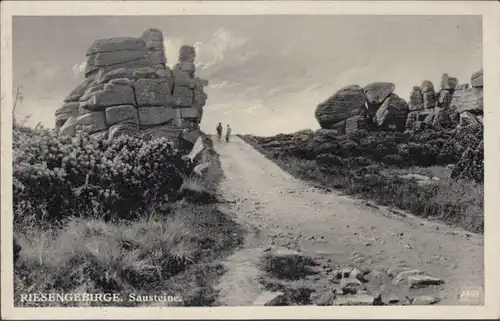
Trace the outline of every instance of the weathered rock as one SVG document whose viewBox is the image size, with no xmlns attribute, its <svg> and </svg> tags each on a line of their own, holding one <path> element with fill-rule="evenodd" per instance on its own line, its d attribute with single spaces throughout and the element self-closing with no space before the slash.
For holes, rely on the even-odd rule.
<svg viewBox="0 0 500 321">
<path fill-rule="evenodd" d="M 450 77 L 448 80 L 447 84 L 449 89 L 453 90 L 457 87 L 458 83 L 458 79 L 455 77 Z"/>
<path fill-rule="evenodd" d="M 366 289 L 361 281 L 356 278 L 342 278 L 340 282 L 340 289 L 342 289 L 344 293 L 349 294 L 356 294 L 360 291 L 362 291 Z"/>
<path fill-rule="evenodd" d="M 163 43 L 164 39 L 163 34 L 159 29 L 155 28 L 149 28 L 145 30 L 144 30 L 141 35 L 140 38 L 146 42 L 147 43 L 150 41 L 158 41 Z"/>
<path fill-rule="evenodd" d="M 375 121 L 378 126 L 383 127 L 381 126 L 395 125 L 399 131 L 404 131 L 406 120 L 409 110 L 406 101 L 395 94 L 391 94 L 384 102 L 377 111 L 375 115 Z"/>
<path fill-rule="evenodd" d="M 141 58 L 125 62 L 107 66 L 107 67 L 96 66 L 89 64 L 86 65 L 85 72 L 86 77 L 88 77 L 92 75 L 94 75 L 94 73 L 98 71 L 100 72 L 102 67 L 103 68 L 105 69 L 101 72 L 106 72 L 119 68 L 135 68 L 152 67 L 152 63 L 149 57 Z"/>
<path fill-rule="evenodd" d="M 135 124 L 127 123 L 121 123 L 113 125 L 109 128 L 109 139 L 114 139 L 123 135 L 134 136 L 138 134 L 139 132 L 139 126 Z"/>
<path fill-rule="evenodd" d="M 455 110 L 460 106 L 461 102 L 461 97 L 463 94 L 465 90 L 469 88 L 469 85 L 467 84 L 460 84 L 462 85 L 458 85 L 453 92 L 452 97 L 450 103 L 450 107 Z"/>
<path fill-rule="evenodd" d="M 277 292 L 263 291 L 253 303 L 253 306 L 277 306 L 282 305 L 286 302 L 286 298 L 284 293 L 282 292 Z"/>
<path fill-rule="evenodd" d="M 464 91 L 462 94 L 459 105 L 456 112 L 462 113 L 466 111 L 483 111 L 483 89 L 479 88 L 472 87 Z"/>
<path fill-rule="evenodd" d="M 332 305 L 341 306 L 354 306 L 373 305 L 374 303 L 375 297 L 372 296 L 367 294 L 356 294 L 358 295 L 353 295 L 337 296 Z"/>
<path fill-rule="evenodd" d="M 202 177 L 205 171 L 207 171 L 210 167 L 212 163 L 213 162 L 205 162 L 199 164 L 194 167 L 193 172 L 194 173 L 198 176 Z"/>
<path fill-rule="evenodd" d="M 452 97 L 452 93 L 450 89 L 442 89 L 439 93 L 437 97 L 437 101 L 436 106 L 441 107 L 446 107 L 450 106 Z"/>
<path fill-rule="evenodd" d="M 62 136 L 67 136 L 72 137 L 76 135 L 76 127 L 78 123 L 78 121 L 76 117 L 72 116 L 70 116 L 61 127 L 59 131 L 59 135 Z"/>
<path fill-rule="evenodd" d="M 137 109 L 132 105 L 123 105 L 119 106 L 108 107 L 105 112 L 106 114 L 106 120 L 109 126 L 119 123 L 127 123 L 138 124 L 139 122 Z"/>
<path fill-rule="evenodd" d="M 147 106 L 171 106 L 174 104 L 174 100 L 172 97 L 172 83 L 170 78 L 160 78 L 156 79 L 140 79 L 135 82 L 134 87 L 136 95 L 136 99 L 138 107 Z"/>
<path fill-rule="evenodd" d="M 324 102 L 318 105 L 315 111 L 315 116 L 321 127 L 322 128 L 333 129 L 334 125 L 342 122 L 351 117 L 359 115 L 365 107 L 366 98 L 365 98 L 362 87 L 356 85 L 353 85 L 342 88 Z"/>
<path fill-rule="evenodd" d="M 197 80 L 193 77 L 192 77 L 190 73 L 184 70 L 182 70 L 180 64 L 177 64 L 172 71 L 172 76 L 174 79 L 174 84 L 175 86 L 186 87 L 193 89 L 195 88 L 197 84 Z"/>
<path fill-rule="evenodd" d="M 368 103 L 373 104 L 382 104 L 385 99 L 394 92 L 395 88 L 395 84 L 388 82 L 374 82 L 376 83 L 371 83 L 367 85 L 363 88 L 364 93 Z"/>
<path fill-rule="evenodd" d="M 176 106 L 191 106 L 193 102 L 193 97 L 194 93 L 192 92 L 194 91 L 189 88 L 175 85 L 173 91 L 173 96 L 175 103 Z"/>
<path fill-rule="evenodd" d="M 161 126 L 158 126 L 149 128 L 144 130 L 144 135 L 149 136 L 153 138 L 159 138 L 164 137 L 173 140 L 177 140 L 179 137 L 181 132 L 180 128 L 177 127 L 172 125 L 165 125 Z"/>
<path fill-rule="evenodd" d="M 416 297 L 411 300 L 411 305 L 431 305 L 439 302 L 441 300 L 438 298 L 433 296 L 427 295 L 422 295 Z"/>
<path fill-rule="evenodd" d="M 422 93 L 431 92 L 434 94 L 435 90 L 434 86 L 432 82 L 427 80 L 424 80 L 421 85 L 421 89 Z"/>
<path fill-rule="evenodd" d="M 398 273 L 394 278 L 392 283 L 395 285 L 396 285 L 403 281 L 404 280 L 409 278 L 409 276 L 415 275 L 422 274 L 422 272 L 416 269 L 412 270 L 405 270 Z M 424 176 L 425 179 L 430 179 L 426 176 Z M 418 175 L 416 174 L 412 174 L 413 176 Z"/>
<path fill-rule="evenodd" d="M 182 45 L 179 51 L 179 61 L 182 62 L 189 62 L 194 63 L 196 56 L 196 52 L 194 47 L 192 46 L 186 45 Z"/>
<path fill-rule="evenodd" d="M 474 87 L 479 88 L 483 88 L 483 69 L 480 70 L 472 74 L 471 79 L 471 86 Z"/>
<path fill-rule="evenodd" d="M 476 126 L 480 125 L 480 124 L 476 117 L 471 113 L 467 111 L 465 112 L 460 113 L 459 126 L 461 127 Z"/>
<path fill-rule="evenodd" d="M 109 130 L 107 129 L 91 134 L 90 136 L 92 139 L 101 140 L 110 138 L 109 137 Z"/>
<path fill-rule="evenodd" d="M 408 286 L 411 288 L 418 288 L 425 287 L 431 285 L 439 285 L 443 283 L 444 283 L 444 281 L 440 279 L 421 274 L 418 274 L 414 275 L 409 275 L 408 278 Z"/>
<path fill-rule="evenodd" d="M 79 128 L 85 132 L 93 133 L 104 130 L 108 128 L 106 121 L 106 115 L 104 111 L 97 111 L 85 114 L 78 117 L 77 120 Z"/>
<path fill-rule="evenodd" d="M 355 116 L 348 118 L 345 122 L 345 132 L 349 134 L 350 133 L 354 133 L 360 130 L 362 130 L 366 129 L 366 120 L 364 116 Z"/>
<path fill-rule="evenodd" d="M 120 51 L 127 50 L 145 50 L 146 44 L 144 40 L 138 38 L 132 37 L 115 37 L 113 38 L 96 40 L 87 51 L 87 56 L 95 53 L 110 52 Z"/>
<path fill-rule="evenodd" d="M 139 122 L 140 125 L 152 125 L 165 124 L 173 121 L 176 116 L 176 113 L 174 109 L 169 107 L 163 106 L 155 106 L 153 107 L 142 107 L 138 108 Z"/>
<path fill-rule="evenodd" d="M 162 65 L 166 64 L 167 60 L 164 52 L 163 49 L 161 50 L 149 50 L 149 58 L 152 64 L 155 65 Z"/>
<path fill-rule="evenodd" d="M 184 119 L 189 118 L 197 118 L 199 113 L 197 109 L 190 107 L 186 108 L 180 108 L 181 113 L 181 117 Z"/>
<path fill-rule="evenodd" d="M 106 83 L 103 90 L 98 90 L 84 95 L 81 99 L 80 105 L 85 108 L 91 110 L 101 110 L 107 107 L 121 105 L 135 105 L 135 99 L 133 90 L 131 84 L 133 84 L 129 81 L 126 83 Z M 125 82 L 126 78 L 122 78 L 121 81 Z"/>
<path fill-rule="evenodd" d="M 77 102 L 68 102 L 56 110 L 55 114 L 56 120 L 56 128 L 59 128 L 63 124 L 71 117 L 78 117 L 79 115 L 79 103 Z"/>
<path fill-rule="evenodd" d="M 314 304 L 318 306 L 329 306 L 333 304 L 335 299 L 335 295 L 334 295 L 333 291 L 327 291 L 323 293 L 314 292 L 310 294 L 310 301 Z"/>
<path fill-rule="evenodd" d="M 88 56 L 87 64 L 97 67 L 105 67 L 113 65 L 120 64 L 135 60 L 147 58 L 149 54 L 144 50 L 139 50 L 133 51 L 127 50 L 125 51 L 119 51 L 98 53 Z"/>
<path fill-rule="evenodd" d="M 167 67 L 162 33 L 159 29 L 151 28 L 144 31 L 140 38 L 130 37 L 121 37 L 96 40 L 88 50 L 85 74 L 86 79 L 75 88 L 66 99 L 65 104 L 55 112 L 56 127 L 60 128 L 71 117 L 75 117 L 78 123 L 73 127 L 74 131 L 82 130 L 100 138 L 106 135 L 112 138 L 125 134 L 137 134 L 140 130 L 148 137 L 167 137 L 184 144 L 192 144 L 200 134 L 199 123 L 203 115 L 203 108 L 208 97 L 202 88 L 208 85 L 208 81 L 195 77 L 195 64 L 196 52 L 194 46 L 182 46 L 179 51 L 179 60 L 174 71 Z M 179 140 L 182 129 L 187 129 L 187 133 L 183 139 Z M 169 107 L 185 107 L 181 109 L 173 109 Z"/>
<path fill-rule="evenodd" d="M 82 82 L 74 89 L 71 92 L 64 100 L 64 102 L 75 102 L 79 101 L 79 100 L 85 92 L 91 83 L 95 81 L 95 77 L 91 77 L 87 78 Z"/>
<path fill-rule="evenodd" d="M 146 67 L 130 69 L 121 67 L 123 68 L 118 68 L 110 70 L 103 70 L 103 71 L 96 80 L 97 84 L 102 84 L 108 82 L 112 79 L 121 79 L 125 78 L 127 79 L 134 80 L 138 78 L 154 78 L 158 77 L 157 73 L 155 69 L 151 67 Z"/>
<path fill-rule="evenodd" d="M 157 69 L 156 72 L 157 77 L 162 78 L 168 78 L 172 83 L 173 85 L 173 78 L 171 69 L 168 66 L 167 68 L 161 69 Z M 139 78 L 149 78 L 147 77 L 136 77 Z"/>
<path fill-rule="evenodd" d="M 188 141 L 193 144 L 199 139 L 202 135 L 201 131 L 197 130 L 193 130 L 191 131 L 185 131 L 182 133 L 182 137 L 183 139 Z"/>
<path fill-rule="evenodd" d="M 428 115 L 432 113 L 430 109 L 425 109 L 427 110 L 414 111 L 409 113 L 407 117 L 406 124 L 406 130 L 408 130 L 412 131 L 421 129 L 422 126 L 426 124 L 424 122 Z"/>
<path fill-rule="evenodd" d="M 434 107 L 436 103 L 435 94 L 433 91 L 430 91 L 423 93 L 423 106 L 428 109 L 430 108 L 434 108 Z"/>
<path fill-rule="evenodd" d="M 453 123 L 450 116 L 452 110 L 448 107 L 443 108 L 437 107 L 435 107 L 427 116 L 424 120 L 424 123 L 435 128 L 448 128 L 453 127 Z"/>
<path fill-rule="evenodd" d="M 449 78 L 450 78 L 448 74 L 444 73 L 443 73 L 441 77 L 441 80 L 440 85 L 441 89 L 448 89 L 448 84 Z"/>
<path fill-rule="evenodd" d="M 416 110 L 423 109 L 423 96 L 420 87 L 416 86 L 414 86 L 410 95 L 409 103 L 409 109 L 412 110 Z"/>
</svg>

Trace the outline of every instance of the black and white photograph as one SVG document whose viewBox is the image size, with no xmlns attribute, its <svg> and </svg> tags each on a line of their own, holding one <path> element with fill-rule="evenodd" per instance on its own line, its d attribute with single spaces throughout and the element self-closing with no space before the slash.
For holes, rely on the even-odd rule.
<svg viewBox="0 0 500 321">
<path fill-rule="evenodd" d="M 499 255 L 485 252 L 486 227 L 486 206 L 493 215 L 499 179 L 496 170 L 485 162 L 495 162 L 498 137 L 486 137 L 487 127 L 495 127 L 489 84 L 498 65 L 485 64 L 485 42 L 495 37 L 485 37 L 486 16 L 479 13 L 379 14 L 306 11 L 266 14 L 262 8 L 245 15 L 245 5 L 218 14 L 214 6 L 224 6 L 226 0 L 208 5 L 193 1 L 181 14 L 138 6 L 134 15 L 109 4 L 100 11 L 98 1 L 83 14 L 62 14 L 63 0 L 51 14 L 33 9 L 26 15 L 10 13 L 8 38 L 2 34 L 2 60 L 7 49 L 11 60 L 2 63 L 2 235 L 2 269 L 2 284 L 10 284 L 9 308 L 63 308 L 61 314 L 74 308 L 125 308 L 124 317 L 138 308 L 313 307 L 377 306 L 382 314 L 398 306 L 400 311 L 425 306 L 455 308 L 494 308 L 485 271 L 494 268 Z"/>
</svg>

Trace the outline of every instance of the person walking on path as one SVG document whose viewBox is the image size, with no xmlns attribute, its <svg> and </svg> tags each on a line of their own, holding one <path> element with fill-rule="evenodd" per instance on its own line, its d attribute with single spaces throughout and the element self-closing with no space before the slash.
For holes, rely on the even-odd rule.
<svg viewBox="0 0 500 321">
<path fill-rule="evenodd" d="M 231 128 L 228 124 L 227 126 L 226 133 L 226 142 L 229 142 L 231 133 Z"/>
<path fill-rule="evenodd" d="M 216 129 L 219 142 L 221 140 L 223 128 L 221 123 L 219 121 L 219 123 Z"/>
</svg>

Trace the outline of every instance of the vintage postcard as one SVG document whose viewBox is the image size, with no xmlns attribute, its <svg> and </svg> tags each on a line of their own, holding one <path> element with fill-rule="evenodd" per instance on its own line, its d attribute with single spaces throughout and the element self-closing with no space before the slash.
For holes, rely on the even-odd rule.
<svg viewBox="0 0 500 321">
<path fill-rule="evenodd" d="M 160 319 L 433 318 L 492 318 L 500 316 L 498 264 L 499 188 L 499 110 L 496 96 L 500 89 L 500 4 L 489 2 L 194 1 L 8 1 L 2 2 L 1 205 L 2 212 L 1 303 L 2 319 Z"/>
</svg>

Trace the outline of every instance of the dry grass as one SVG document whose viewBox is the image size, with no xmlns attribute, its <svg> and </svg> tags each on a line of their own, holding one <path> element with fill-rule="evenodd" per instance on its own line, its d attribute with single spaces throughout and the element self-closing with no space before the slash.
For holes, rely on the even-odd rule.
<svg viewBox="0 0 500 321">
<path fill-rule="evenodd" d="M 190 266 L 207 264 L 217 257 L 237 246 L 241 241 L 237 226 L 213 206 L 194 206 L 183 201 L 165 212 L 150 213 L 145 217 L 134 222 L 121 221 L 113 223 L 97 219 L 70 218 L 62 228 L 46 230 L 32 228 L 16 233 L 22 249 L 16 268 L 16 294 L 37 292 L 90 293 L 120 293 L 124 298 L 129 293 L 158 293 L 169 292 L 168 282 L 171 277 L 183 272 Z M 119 305 L 133 304 L 126 301 Z M 16 304 L 22 304 L 17 299 Z"/>
</svg>

